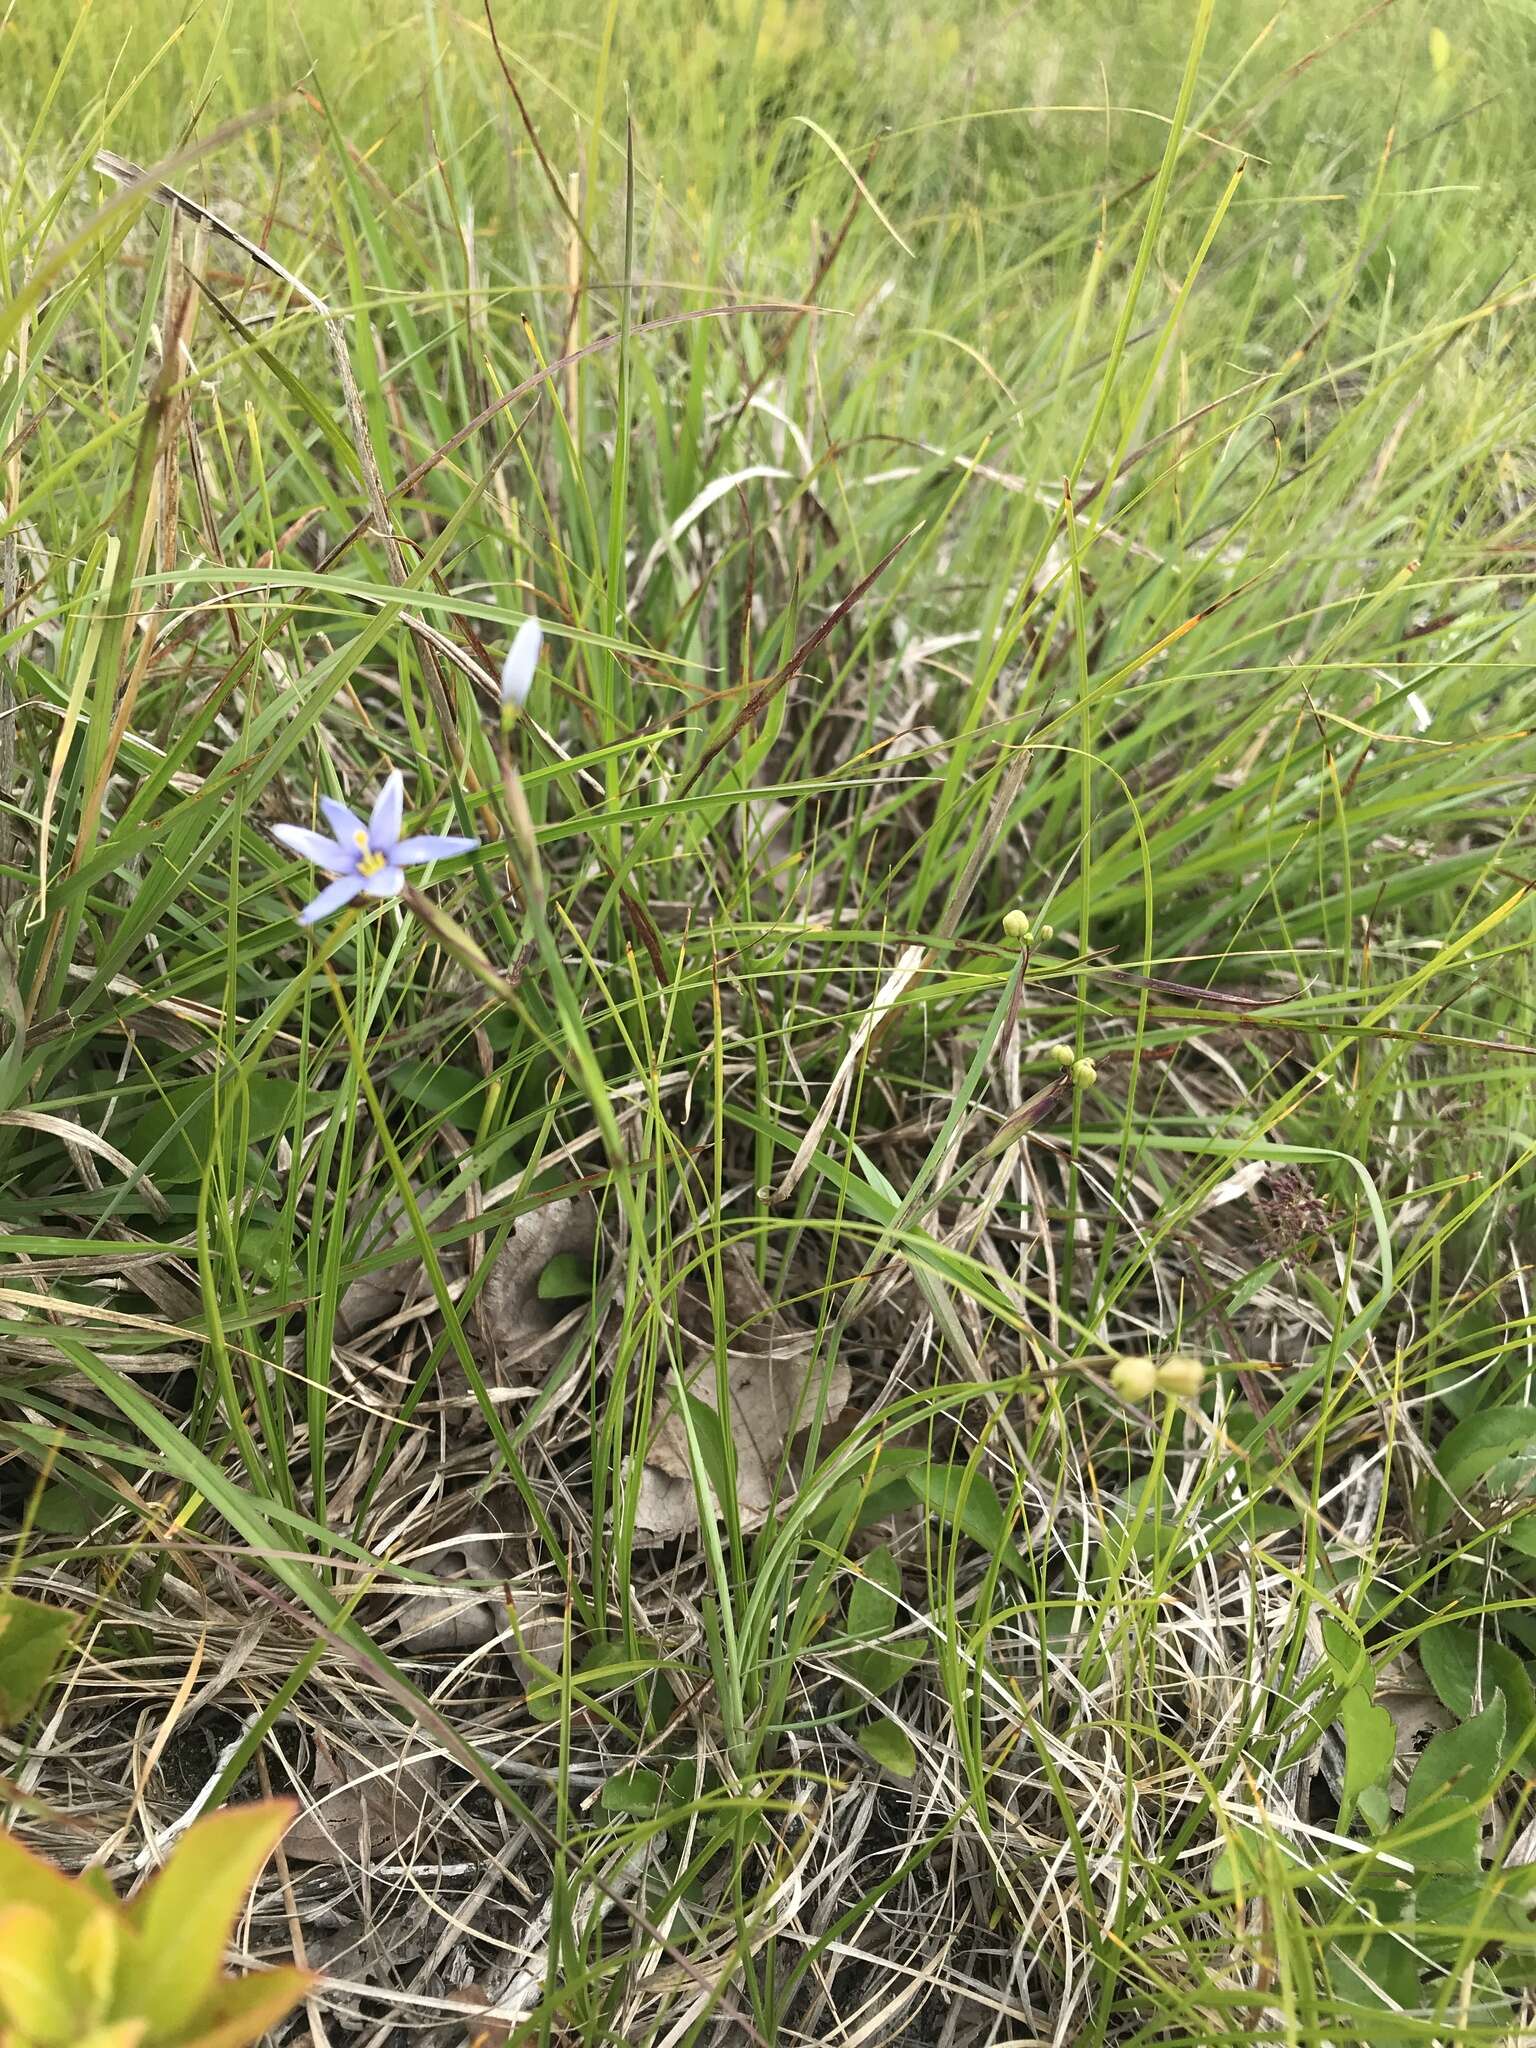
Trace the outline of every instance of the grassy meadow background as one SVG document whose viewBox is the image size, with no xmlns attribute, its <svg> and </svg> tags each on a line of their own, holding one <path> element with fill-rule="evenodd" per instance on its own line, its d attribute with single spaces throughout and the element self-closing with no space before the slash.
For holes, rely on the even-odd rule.
<svg viewBox="0 0 1536 2048">
<path fill-rule="evenodd" d="M 300 1955 L 327 1974 L 283 2039 L 332 2043 L 1503 2043 L 1534 2026 L 1532 1318 L 1536 710 L 1526 621 L 1536 485 L 1530 141 L 1536 14 L 1524 0 L 963 8 L 807 0 L 456 8 L 426 0 L 36 0 L 0 11 L 0 1373 L 0 1495 L 11 1583 L 78 1616 L 70 1658 L 39 1712 L 0 1742 L 9 1825 L 69 1868 L 148 1869 L 195 1806 L 280 1793 L 303 1808 L 240 1933 L 252 1964 Z M 412 827 L 483 839 L 425 885 L 515 989 L 493 995 L 439 930 L 391 904 L 301 930 L 312 879 L 267 829 L 371 794 L 397 766 Z M 546 654 L 515 741 L 548 900 L 526 901 L 504 842 L 494 676 L 531 610 Z M 1115 1362 L 1179 1352 L 1207 1367 L 1198 1395 L 1121 1398 Z"/>
</svg>

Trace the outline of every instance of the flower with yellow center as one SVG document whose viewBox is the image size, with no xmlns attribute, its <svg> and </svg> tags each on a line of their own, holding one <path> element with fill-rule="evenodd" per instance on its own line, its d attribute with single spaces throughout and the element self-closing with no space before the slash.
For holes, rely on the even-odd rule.
<svg viewBox="0 0 1536 2048">
<path fill-rule="evenodd" d="M 472 837 L 428 834 L 402 837 L 404 786 L 402 773 L 393 770 L 375 802 L 366 826 L 342 801 L 322 796 L 319 805 L 333 833 L 330 837 L 290 823 L 273 826 L 273 835 L 286 847 L 335 877 L 299 914 L 300 923 L 311 924 L 344 906 L 360 894 L 378 899 L 397 895 L 403 886 L 405 868 L 473 851 L 479 842 Z"/>
</svg>

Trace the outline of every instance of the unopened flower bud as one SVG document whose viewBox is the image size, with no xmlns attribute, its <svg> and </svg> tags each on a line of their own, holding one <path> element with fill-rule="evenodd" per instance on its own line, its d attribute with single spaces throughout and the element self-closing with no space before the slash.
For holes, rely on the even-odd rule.
<svg viewBox="0 0 1536 2048">
<path fill-rule="evenodd" d="M 1063 1069 L 1070 1069 L 1076 1063 L 1076 1056 L 1071 1046 L 1061 1043 L 1050 1046 L 1047 1056 L 1051 1063 Z"/>
<path fill-rule="evenodd" d="M 1200 1394 L 1205 1378 L 1205 1368 L 1199 1360 L 1185 1355 L 1174 1354 L 1156 1366 L 1155 1383 L 1159 1391 L 1175 1396 L 1194 1398 Z"/>
<path fill-rule="evenodd" d="M 1152 1360 L 1145 1357 L 1127 1357 L 1118 1361 L 1110 1374 L 1111 1386 L 1127 1402 L 1139 1403 L 1148 1399 L 1158 1383 L 1157 1369 Z"/>
<path fill-rule="evenodd" d="M 542 646 L 542 631 L 537 618 L 529 617 L 519 628 L 503 665 L 500 686 L 502 704 L 520 710 L 528 699 Z"/>
<path fill-rule="evenodd" d="M 1032 935 L 1032 927 L 1028 917 L 1022 910 L 1014 909 L 1007 912 L 1002 919 L 1002 928 L 1005 935 L 1023 945 L 1028 944 Z"/>
<path fill-rule="evenodd" d="M 1070 1070 L 1070 1076 L 1073 1086 L 1080 1089 L 1092 1086 L 1097 1078 L 1097 1068 L 1093 1061 L 1085 1057 L 1073 1060 Z"/>
<path fill-rule="evenodd" d="M 1048 923 L 1041 925 L 1035 935 L 1037 943 L 1042 944 L 1049 943 L 1054 937 L 1054 927 Z"/>
</svg>

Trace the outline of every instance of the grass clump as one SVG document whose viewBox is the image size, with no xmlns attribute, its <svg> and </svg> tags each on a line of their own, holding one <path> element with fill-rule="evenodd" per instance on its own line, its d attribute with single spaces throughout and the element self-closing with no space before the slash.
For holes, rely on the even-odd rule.
<svg viewBox="0 0 1536 2048">
<path fill-rule="evenodd" d="M 32 1849 L 121 1878 L 159 1863 L 189 1811 L 271 1792 L 303 1808 L 241 1931 L 247 1955 L 321 1968 L 296 2027 L 337 2040 L 1502 2042 L 1529 2027 L 1531 1628 L 1532 693 L 1525 652 L 1532 238 L 1519 147 L 1531 52 L 1506 12 L 1221 5 L 1011 17 L 796 1 L 628 12 L 96 3 L 7 20 L 0 402 L 0 1201 L 6 1515 L 16 1587 L 77 1617 L 59 1685 L 6 1745 L 11 1824 Z M 406 831 L 479 842 L 399 898 L 300 928 L 311 875 L 272 835 L 400 771 Z M 502 659 L 531 615 L 545 638 L 521 714 L 500 718 Z"/>
</svg>

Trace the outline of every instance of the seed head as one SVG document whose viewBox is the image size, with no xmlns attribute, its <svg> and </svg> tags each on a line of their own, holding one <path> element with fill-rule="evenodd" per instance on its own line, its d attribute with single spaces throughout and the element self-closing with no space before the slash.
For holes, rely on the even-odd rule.
<svg viewBox="0 0 1536 2048">
<path fill-rule="evenodd" d="M 1155 1374 L 1155 1382 L 1158 1390 L 1170 1395 L 1194 1399 L 1200 1394 L 1205 1380 L 1205 1368 L 1200 1361 L 1187 1355 L 1175 1354 L 1158 1364 Z"/>
<path fill-rule="evenodd" d="M 1110 1380 L 1115 1392 L 1128 1402 L 1139 1403 L 1148 1399 L 1157 1385 L 1157 1369 L 1150 1358 L 1135 1356 L 1120 1359 L 1111 1371 Z"/>
</svg>

